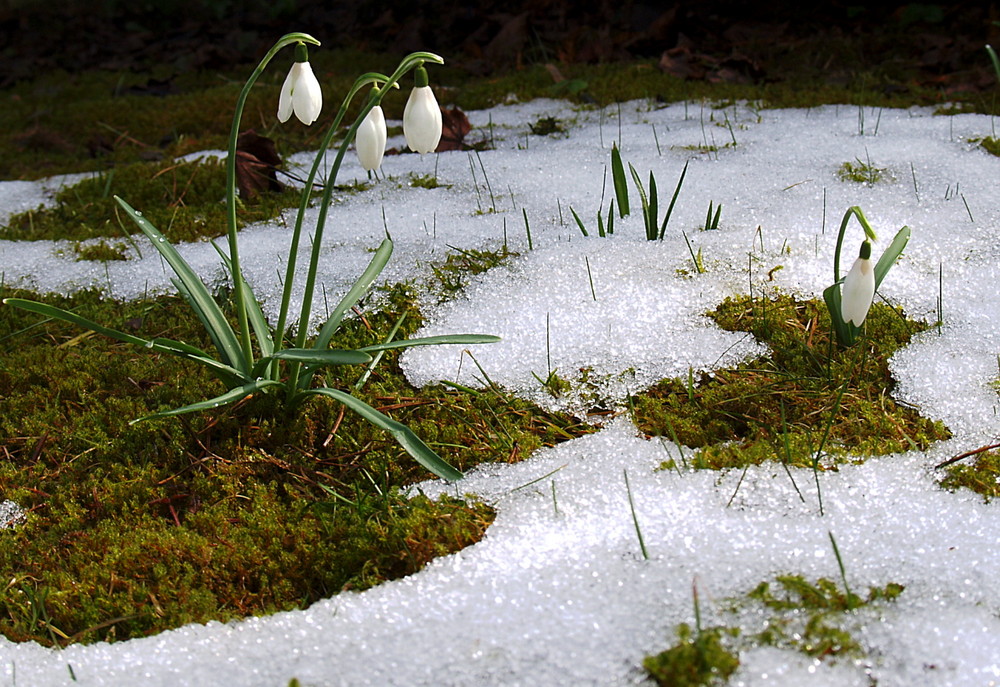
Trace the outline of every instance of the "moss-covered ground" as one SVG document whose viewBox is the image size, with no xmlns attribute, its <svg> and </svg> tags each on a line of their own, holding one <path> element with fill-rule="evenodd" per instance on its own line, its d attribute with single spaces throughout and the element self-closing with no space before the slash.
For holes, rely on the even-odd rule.
<svg viewBox="0 0 1000 687">
<path fill-rule="evenodd" d="M 747 332 L 769 347 L 771 354 L 725 369 L 662 382 L 637 396 L 632 401 L 637 426 L 647 434 L 676 440 L 682 445 L 698 449 L 689 460 L 694 467 L 718 469 L 744 466 L 774 460 L 801 467 L 832 466 L 849 450 L 853 456 L 878 455 L 928 447 L 933 442 L 951 436 L 945 426 L 920 415 L 916 408 L 898 403 L 891 396 L 894 384 L 888 365 L 890 356 L 928 325 L 907 319 L 901 311 L 882 303 L 874 304 L 866 322 L 866 336 L 858 345 L 844 349 L 831 340 L 830 316 L 821 300 L 801 301 L 785 296 L 729 298 L 709 314 L 723 330 Z"/>
<path fill-rule="evenodd" d="M 865 597 L 860 597 L 825 577 L 812 582 L 800 575 L 779 575 L 773 581 L 764 581 L 744 596 L 727 600 L 727 612 L 735 617 L 735 624 L 692 628 L 686 623 L 680 624 L 676 631 L 678 641 L 668 649 L 646 657 L 642 665 L 651 678 L 662 687 L 707 687 L 726 684 L 739 667 L 739 651 L 759 646 L 770 646 L 800 653 L 819 661 L 835 661 L 839 659 L 864 659 L 866 651 L 851 632 L 857 624 L 851 615 L 869 606 L 890 603 L 903 594 L 904 586 L 890 582 L 884 587 L 871 587 Z M 738 613 L 754 613 L 753 629 L 740 625 Z"/>
<path fill-rule="evenodd" d="M 0 631 L 10 639 L 60 644 L 143 636 L 193 621 L 221 620 L 302 607 L 345 588 L 361 589 L 417 570 L 430 560 L 478 541 L 493 515 L 482 503 L 403 497 L 404 486 L 428 476 L 389 436 L 334 403 L 318 399 L 289 416 L 270 398 L 254 399 L 223 412 L 130 423 L 135 418 L 217 395 L 222 389 L 197 367 L 7 307 L 0 309 L 0 435 L 0 493 L 28 510 L 27 523 L 0 534 L 0 569 L 7 571 L 0 601 Z M 484 461 L 514 461 L 541 447 L 590 431 L 569 419 L 550 416 L 497 392 L 464 393 L 439 387 L 416 390 L 408 385 L 390 353 L 356 395 L 414 429 L 426 442 L 461 470 Z M 199 323 L 179 297 L 116 304 L 89 291 L 72 297 L 47 296 L 45 301 L 141 336 L 163 336 L 209 347 Z M 403 312 L 409 314 L 399 335 L 409 334 L 421 322 L 410 291 L 401 286 L 389 294 L 384 308 L 349 323 L 338 343 L 351 348 L 381 341 Z M 340 388 L 354 385 L 363 368 L 326 375 L 325 383 Z M 7 289 L 2 296 L 28 295 Z"/>
</svg>

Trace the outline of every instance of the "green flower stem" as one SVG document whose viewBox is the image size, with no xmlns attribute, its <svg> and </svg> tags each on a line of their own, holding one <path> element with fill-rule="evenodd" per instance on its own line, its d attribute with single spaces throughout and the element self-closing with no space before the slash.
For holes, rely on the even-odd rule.
<svg viewBox="0 0 1000 687">
<path fill-rule="evenodd" d="M 347 111 L 349 105 L 356 93 L 367 84 L 387 81 L 388 77 L 375 73 L 366 73 L 358 78 L 345 98 L 333 122 L 321 142 L 317 156 L 315 157 L 301 194 L 287 262 L 282 297 L 277 326 L 275 332 L 279 340 L 279 348 L 283 347 L 287 319 L 304 216 L 309 204 L 316 177 L 321 163 Z"/>
<path fill-rule="evenodd" d="M 304 349 L 306 341 L 324 228 L 333 190 L 338 173 L 349 146 L 354 139 L 358 128 L 370 110 L 381 102 L 380 97 L 368 99 L 342 141 L 336 158 L 330 173 L 325 183 L 316 230 L 313 239 L 312 249 L 302 302 L 295 342 L 296 347 Z M 440 56 L 426 52 L 416 52 L 405 57 L 392 75 L 387 78 L 381 92 L 384 96 L 407 72 L 426 61 L 443 64 L 444 60 Z M 298 363 L 292 363 L 288 388 L 290 393 L 301 386 L 299 379 L 300 367 Z M 321 149 L 314 164 L 314 169 L 318 166 L 319 160 L 325 153 L 325 149 Z M 356 82 L 352 94 L 364 85 Z M 286 291 L 290 286 L 290 280 L 286 280 Z M 289 269 L 293 265 L 290 254 Z"/>
<path fill-rule="evenodd" d="M 859 206 L 851 206 L 845 213 L 839 230 L 834 257 L 834 284 L 840 282 L 840 258 L 844 239 L 848 223 L 852 215 L 856 217 L 861 225 L 865 233 L 867 238 L 873 241 L 877 239 L 876 234 Z"/>
<path fill-rule="evenodd" d="M 240 343 L 247 368 L 252 367 L 253 355 L 248 318 L 243 292 L 243 281 L 238 249 L 236 209 L 236 148 L 241 120 L 247 98 L 252 87 L 267 65 L 280 50 L 288 45 L 307 43 L 321 45 L 318 40 L 305 33 L 290 33 L 280 38 L 264 57 L 246 82 L 239 96 L 235 110 L 229 139 L 226 169 L 227 173 L 226 190 L 227 221 L 229 254 L 234 286 L 234 295 L 238 315 Z"/>
</svg>

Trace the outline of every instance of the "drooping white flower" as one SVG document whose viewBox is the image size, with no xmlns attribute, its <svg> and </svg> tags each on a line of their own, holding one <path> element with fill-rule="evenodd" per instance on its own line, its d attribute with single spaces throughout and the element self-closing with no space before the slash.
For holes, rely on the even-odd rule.
<svg viewBox="0 0 1000 687">
<path fill-rule="evenodd" d="M 442 117 L 440 108 L 431 88 L 429 87 L 426 69 L 420 66 L 415 69 L 415 85 L 404 108 L 403 123 L 404 134 L 408 147 L 415 152 L 422 153 L 432 152 L 437 148 L 442 132 Z"/>
<path fill-rule="evenodd" d="M 860 327 L 864 321 L 872 304 L 875 290 L 875 282 L 874 267 L 870 261 L 871 243 L 867 240 L 862 243 L 859 256 L 846 276 L 843 284 L 841 304 L 842 319 L 846 322 L 853 323 L 855 327 Z"/>
<path fill-rule="evenodd" d="M 322 91 L 319 83 L 308 61 L 308 57 L 304 45 L 300 44 L 297 48 L 296 61 L 291 68 L 283 84 L 280 92 L 277 116 L 280 122 L 285 123 L 293 113 L 303 123 L 310 126 L 318 117 L 322 108 Z"/>
<path fill-rule="evenodd" d="M 377 170 L 380 166 L 383 158 L 387 139 L 387 128 L 382 108 L 376 104 L 369 112 L 358 128 L 355 141 L 357 154 L 362 167 L 367 171 Z"/>
</svg>

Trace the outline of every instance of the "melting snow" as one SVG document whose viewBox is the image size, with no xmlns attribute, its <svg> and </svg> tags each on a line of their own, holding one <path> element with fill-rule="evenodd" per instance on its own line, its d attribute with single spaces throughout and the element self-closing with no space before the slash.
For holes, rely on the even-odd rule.
<svg viewBox="0 0 1000 687">
<path fill-rule="evenodd" d="M 895 602 L 856 613 L 854 635 L 868 650 L 865 660 L 821 663 L 775 647 L 744 651 L 733 685 L 988 685 L 1000 683 L 1000 555 L 995 551 L 1000 512 L 973 494 L 940 490 L 933 466 L 947 457 L 995 440 L 1000 432 L 994 380 L 1000 346 L 996 183 L 1000 162 L 968 141 L 993 131 L 986 115 L 935 116 L 926 109 L 872 111 L 845 106 L 783 111 L 631 102 L 599 113 L 543 100 L 470 113 L 476 136 L 495 139 L 496 151 L 385 158 L 386 181 L 335 201 L 322 245 L 321 290 L 333 301 L 348 288 L 388 230 L 397 246 L 385 280 L 422 280 L 450 251 L 509 247 L 521 256 L 472 280 L 460 297 L 440 305 L 427 294 L 425 334 L 475 332 L 501 334 L 503 343 L 471 349 L 489 378 L 541 404 L 580 411 L 592 393 L 615 402 L 661 378 L 730 364 L 758 351 L 752 340 L 719 330 L 702 314 L 730 294 L 776 290 L 816 297 L 833 279 L 831 260 L 839 222 L 848 206 L 860 205 L 879 234 L 878 254 L 904 223 L 914 232 L 907 250 L 880 293 L 915 317 L 937 320 L 939 270 L 943 277 L 943 327 L 921 334 L 893 360 L 899 398 L 949 425 L 955 437 L 925 451 L 886 456 L 820 476 L 825 514 L 820 516 L 811 472 L 794 472 L 804 503 L 782 469 L 770 464 L 738 473 L 657 471 L 676 446 L 645 439 L 622 417 L 595 434 L 540 451 L 518 465 L 482 465 L 456 486 L 433 481 L 418 486 L 427 493 L 475 494 L 497 505 L 498 516 L 484 540 L 409 577 L 359 594 L 346 592 L 301 611 L 225 624 L 189 626 L 144 639 L 55 650 L 0 640 L 0 680 L 9 685 L 68 685 L 98 685 L 205 685 L 224 679 L 239 685 L 283 685 L 294 676 L 307 685 L 642 685 L 641 658 L 673 644 L 676 624 L 693 621 L 691 586 L 697 581 L 707 622 L 724 621 L 722 602 L 782 573 L 840 578 L 827 533 L 834 533 L 853 589 L 898 582 L 907 588 Z M 75 261 L 63 242 L 0 241 L 4 281 L 46 291 L 100 288 L 119 300 L 170 289 L 169 273 L 151 248 L 108 265 Z M 654 170 L 663 212 L 686 160 L 690 167 L 663 242 L 646 242 L 633 186 L 631 217 L 616 221 L 614 237 L 597 238 L 596 213 L 613 196 L 608 169 L 613 140 L 644 179 Z M 274 317 L 292 214 L 242 231 L 241 256 L 254 288 Z M 410 350 L 403 366 L 417 385 L 446 379 L 474 385 L 482 373 L 460 349 L 441 347 Z M 48 201 L 59 182 L 0 182 L 0 220 Z M 181 252 L 209 282 L 223 279 L 217 254 L 206 242 L 180 246 Z M 839 166 L 857 159 L 885 169 L 890 179 L 870 187 L 838 179 Z M 577 381 L 585 368 L 590 382 L 556 402 L 537 383 L 551 371 Z M 551 115 L 567 124 L 562 136 L 531 136 L 528 125 Z M 650 559 L 641 556 L 625 487 L 626 470 Z M 723 207 L 719 230 L 701 231 L 710 201 Z M 411 188 L 410 175 L 436 174 L 441 188 Z M 861 242 L 861 229 L 850 226 L 845 257 Z M 697 273 L 684 235 L 704 259 L 705 273 Z M 364 177 L 352 158 L 341 181 Z M 592 237 L 582 237 L 569 208 L 581 216 Z"/>
</svg>

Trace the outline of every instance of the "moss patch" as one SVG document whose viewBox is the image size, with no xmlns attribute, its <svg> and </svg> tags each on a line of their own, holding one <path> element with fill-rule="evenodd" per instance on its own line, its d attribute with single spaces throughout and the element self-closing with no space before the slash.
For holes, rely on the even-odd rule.
<svg viewBox="0 0 1000 687">
<path fill-rule="evenodd" d="M 914 408 L 896 403 L 890 396 L 894 383 L 887 364 L 891 354 L 928 326 L 908 319 L 898 310 L 877 302 L 866 319 L 867 338 L 851 349 L 840 349 L 830 339 L 830 321 L 824 304 L 818 301 L 799 301 L 786 295 L 774 299 L 741 297 L 728 299 L 709 315 L 725 330 L 748 332 L 771 349 L 771 354 L 731 368 L 665 381 L 633 398 L 636 423 L 645 434 L 675 438 L 685 446 L 698 448 L 692 462 L 698 468 L 742 467 L 775 459 L 794 465 L 810 467 L 829 424 L 829 435 L 822 448 L 825 455 L 836 459 L 848 452 L 864 456 L 927 448 L 931 443 L 951 436 L 944 424 L 922 417 Z"/>
<path fill-rule="evenodd" d="M 972 463 L 957 463 L 947 467 L 947 475 L 941 482 L 942 486 L 950 490 L 956 490 L 962 488 L 969 489 L 983 496 L 986 503 L 1000 496 L 1000 452 L 992 450 L 978 454 Z"/>
<path fill-rule="evenodd" d="M 7 571 L 6 593 L 0 597 L 0 632 L 14 641 L 34 640 L 51 645 L 146 636 L 190 622 L 229 619 L 303 607 L 345 588 L 361 589 L 420 569 L 428 560 L 478 541 L 493 515 L 483 504 L 402 497 L 405 486 L 428 476 L 388 435 L 331 401 L 316 399 L 287 417 L 271 397 L 254 398 L 221 411 L 128 424 L 131 419 L 217 395 L 221 387 L 198 366 L 96 336 L 58 322 L 40 323 L 35 315 L 10 307 L 0 307 L 0 425 L 4 461 L 0 461 L 0 492 L 29 512 L 25 523 L 0 533 L 0 569 Z M 410 427 L 452 464 L 464 469 L 483 461 L 521 459 L 535 449 L 591 431 L 568 419 L 544 413 L 498 392 L 466 393 L 440 387 L 413 389 L 399 370 L 394 352 L 389 352 L 356 396 Z M 143 337 L 164 336 L 210 348 L 200 324 L 180 297 L 118 304 L 87 291 L 71 298 L 50 296 L 42 300 Z M 420 323 L 412 292 L 401 286 L 386 294 L 384 308 L 346 323 L 336 344 L 352 348 L 382 340 L 404 311 L 409 314 L 399 336 L 409 335 Z M 351 389 L 364 370 L 359 366 L 327 373 L 324 384 Z M 33 296 L 6 290 L 1 296 Z M 232 304 L 224 299 L 223 310 L 232 315 Z"/>
<path fill-rule="evenodd" d="M 865 599 L 841 590 L 835 582 L 824 578 L 811 582 L 799 575 L 779 575 L 773 582 L 765 581 L 744 596 L 729 600 L 729 613 L 733 615 L 750 610 L 760 610 L 764 617 L 762 631 L 751 631 L 737 623 L 732 626 L 722 625 L 694 632 L 688 624 L 680 624 L 677 629 L 678 643 L 663 652 L 645 657 L 643 667 L 661 687 L 704 687 L 727 684 L 729 678 L 739 667 L 739 652 L 761 646 L 770 646 L 798 652 L 817 660 L 856 659 L 865 657 L 864 647 L 849 633 L 852 614 L 870 605 L 894 601 L 904 590 L 902 585 L 890 583 L 883 587 L 871 587 Z M 750 622 L 755 628 L 762 625 L 756 614 Z"/>
<path fill-rule="evenodd" d="M 661 653 L 645 657 L 643 667 L 652 679 L 661 687 L 700 687 L 725 683 L 739 666 L 738 656 L 723 645 L 723 636 L 737 634 L 732 629 L 721 627 L 715 627 L 694 632 L 688 624 L 681 624 L 677 629 L 678 643 Z"/>
<path fill-rule="evenodd" d="M 862 161 L 856 158 L 854 161 L 849 161 L 842 164 L 837 171 L 837 176 L 841 181 L 859 183 L 871 186 L 884 181 L 892 181 L 893 179 L 886 168 L 875 167 L 870 161 Z"/>
<path fill-rule="evenodd" d="M 139 211 L 171 241 L 180 242 L 217 237 L 226 234 L 225 181 L 225 164 L 217 160 L 203 160 L 196 162 L 164 162 L 152 164 L 137 163 L 120 167 L 81 181 L 60 191 L 53 207 L 21 213 L 11 217 L 6 227 L 0 227 L 0 238 L 13 240 L 118 238 L 138 233 L 137 227 L 120 210 L 113 196 L 118 195 Z M 237 218 L 241 224 L 266 220 L 277 216 L 281 210 L 298 204 L 300 192 L 289 189 L 279 193 L 263 193 L 240 205 Z"/>
<path fill-rule="evenodd" d="M 878 601 L 893 601 L 904 591 L 903 586 L 892 582 L 883 588 L 871 587 L 865 599 L 844 591 L 832 580 L 821 578 L 814 583 L 798 575 L 785 575 L 776 577 L 777 594 L 772 590 L 772 583 L 763 582 L 746 596 L 776 613 L 766 620 L 765 630 L 747 637 L 752 643 L 793 649 L 813 658 L 844 657 L 859 658 L 865 655 L 862 647 L 839 622 L 842 615 Z"/>
</svg>

